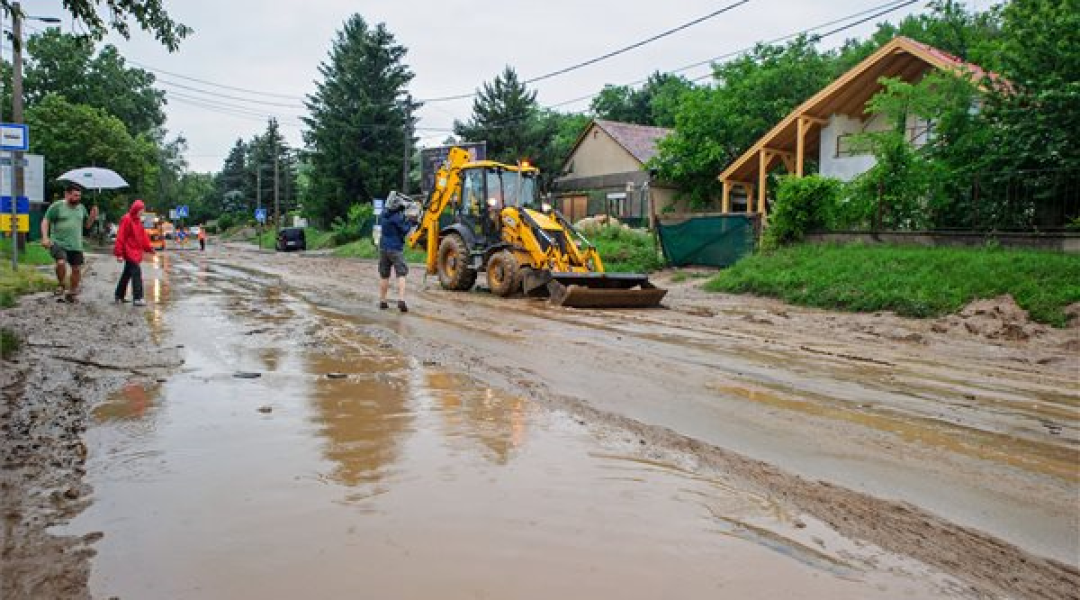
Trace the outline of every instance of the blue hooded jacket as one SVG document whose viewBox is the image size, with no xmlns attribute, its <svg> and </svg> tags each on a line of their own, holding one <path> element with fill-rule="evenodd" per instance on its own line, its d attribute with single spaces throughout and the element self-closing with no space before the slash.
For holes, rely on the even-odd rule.
<svg viewBox="0 0 1080 600">
<path fill-rule="evenodd" d="M 399 252 L 403 251 L 405 238 L 411 229 L 411 225 L 406 221 L 402 210 L 397 210 L 392 212 L 385 212 L 381 215 L 379 220 L 381 228 L 380 249 L 388 251 L 395 251 Z"/>
</svg>

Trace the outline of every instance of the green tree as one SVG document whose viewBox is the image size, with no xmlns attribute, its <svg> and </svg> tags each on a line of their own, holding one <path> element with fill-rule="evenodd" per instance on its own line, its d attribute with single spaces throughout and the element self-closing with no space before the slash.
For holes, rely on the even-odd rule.
<svg viewBox="0 0 1080 600">
<path fill-rule="evenodd" d="M 800 103 L 824 87 L 831 79 L 833 72 L 833 56 L 816 51 L 812 40 L 802 37 L 784 45 L 759 45 L 750 53 L 732 61 L 714 67 L 714 85 L 689 89 L 680 96 L 682 101 L 675 117 L 675 132 L 659 142 L 659 154 L 649 165 L 658 169 L 660 178 L 677 184 L 694 206 L 704 207 L 719 194 L 716 175 Z"/>
<path fill-rule="evenodd" d="M 270 118 L 264 133 L 253 138 L 247 145 L 248 184 L 259 188 L 254 196 L 268 209 L 268 214 L 272 213 L 274 206 L 274 189 L 275 161 L 277 162 L 278 190 L 278 206 L 282 215 L 295 204 L 296 176 L 294 154 L 285 142 L 276 119 Z"/>
<path fill-rule="evenodd" d="M 101 108 L 123 121 L 133 135 L 144 134 L 163 135 L 165 93 L 155 88 L 155 75 L 142 69 L 129 67 L 115 46 L 107 45 L 95 56 L 93 43 L 83 38 L 50 29 L 29 38 L 25 83 L 27 105 L 31 105 L 50 94 L 61 94 L 71 102 Z"/>
<path fill-rule="evenodd" d="M 212 201 L 207 201 L 207 205 L 220 214 L 245 212 L 255 207 L 255 199 L 254 188 L 249 188 L 248 149 L 243 139 L 237 139 L 225 160 L 222 169 L 216 174 L 214 184 L 214 197 Z"/>
<path fill-rule="evenodd" d="M 683 94 L 692 89 L 693 85 L 683 77 L 670 74 L 664 74 L 657 72 L 650 76 L 640 90 L 629 86 L 606 85 L 590 104 L 590 111 L 598 118 L 644 125 L 671 127 L 675 126 L 675 116 Z"/>
<path fill-rule="evenodd" d="M 323 79 L 306 103 L 311 115 L 303 119 L 307 127 L 304 133 L 311 164 L 311 186 L 303 199 L 307 212 L 321 223 L 329 224 L 335 216 L 345 215 L 351 204 L 370 200 L 400 186 L 403 157 L 413 144 L 414 114 L 419 105 L 405 89 L 414 75 L 403 62 L 406 52 L 382 23 L 372 28 L 360 15 L 353 15 L 339 32 L 333 44 L 328 61 L 320 65 L 319 71 Z"/>
<path fill-rule="evenodd" d="M 114 31 L 129 40 L 130 34 L 129 19 L 133 19 L 138 26 L 152 35 L 170 51 L 176 51 L 181 41 L 193 32 L 191 28 L 173 20 L 164 9 L 163 0 L 63 0 L 63 6 L 76 20 L 84 25 L 89 37 L 95 40 L 102 40 L 109 31 Z M 8 21 L 13 9 L 12 0 L 0 0 L 0 10 Z M 98 12 L 98 7 L 104 3 L 108 17 L 108 22 Z"/>
<path fill-rule="evenodd" d="M 524 159 L 536 160 L 536 156 L 553 134 L 548 124 L 539 118 L 539 107 L 536 101 L 536 91 L 530 91 L 519 79 L 514 69 L 508 66 L 489 83 L 482 84 L 473 102 L 471 118 L 466 122 L 455 120 L 453 128 L 455 134 L 464 140 L 473 142 L 486 141 L 488 159 L 509 163 Z"/>
<path fill-rule="evenodd" d="M 1013 0 L 1003 8 L 1004 49 L 1002 53 L 1003 73 L 1007 82 L 1000 82 L 988 107 L 987 119 L 999 131 L 995 141 L 996 164 L 1005 169 L 1080 169 L 1080 149 L 1075 141 L 1080 137 L 1080 51 L 1080 0 Z"/>
<path fill-rule="evenodd" d="M 156 199 L 156 179 L 159 168 L 157 150 L 153 141 L 143 136 L 132 137 L 122 122 L 100 109 L 71 103 L 59 95 L 50 95 L 26 110 L 26 122 L 34 133 L 31 137 L 31 151 L 48 157 L 45 166 L 44 180 L 51 182 L 64 172 L 73 168 L 95 165 L 103 165 L 120 173 L 131 186 L 122 192 L 105 195 L 107 213 L 116 216 L 131 196 L 141 196 L 152 202 Z"/>
<path fill-rule="evenodd" d="M 949 53 L 965 61 L 977 64 L 986 69 L 995 70 L 1000 67 L 1002 37 L 1000 11 L 997 6 L 986 11 L 969 10 L 959 0 L 935 0 L 928 3 L 929 10 L 905 17 L 898 23 L 881 22 L 874 33 L 866 40 L 849 40 L 842 49 L 836 62 L 836 76 L 842 74 L 896 36 L 905 36 Z"/>
</svg>

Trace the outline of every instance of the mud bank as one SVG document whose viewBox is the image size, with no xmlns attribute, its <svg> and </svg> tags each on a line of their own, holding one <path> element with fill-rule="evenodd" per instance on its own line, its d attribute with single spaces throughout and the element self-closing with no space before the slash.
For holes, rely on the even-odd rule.
<svg viewBox="0 0 1080 600">
<path fill-rule="evenodd" d="M 82 440 L 92 407 L 127 382 L 152 382 L 167 375 L 181 363 L 178 348 L 162 348 L 152 337 L 148 318 L 154 309 L 112 304 L 113 268 L 107 257 L 92 257 L 79 304 L 58 303 L 50 292 L 22 297 L 17 307 L 0 311 L 0 325 L 17 333 L 22 348 L 11 360 L 0 363 L 0 387 L 3 393 L 0 415 L 0 513 L 4 516 L 0 536 L 0 597 L 7 599 L 88 598 L 87 581 L 94 543 L 101 535 L 93 533 L 80 537 L 53 536 L 48 528 L 68 521 L 85 507 L 90 490 L 83 482 L 86 448 Z"/>
</svg>

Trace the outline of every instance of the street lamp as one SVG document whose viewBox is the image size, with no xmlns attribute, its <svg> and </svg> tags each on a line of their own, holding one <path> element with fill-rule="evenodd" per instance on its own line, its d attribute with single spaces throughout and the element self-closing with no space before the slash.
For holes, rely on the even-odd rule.
<svg viewBox="0 0 1080 600">
<path fill-rule="evenodd" d="M 12 104 L 12 123 L 17 124 L 23 124 L 23 91 L 22 68 L 22 19 L 34 20 L 46 23 L 60 23 L 60 18 L 23 15 L 20 2 L 14 2 L 11 6 L 12 21 L 13 71 Z M 17 199 L 24 194 L 23 169 L 22 164 L 23 152 L 18 150 L 11 153 L 12 165 L 11 190 L 11 206 L 12 260 L 13 270 L 17 268 L 17 255 L 19 242 L 23 242 L 26 238 L 19 238 L 17 231 Z"/>
</svg>

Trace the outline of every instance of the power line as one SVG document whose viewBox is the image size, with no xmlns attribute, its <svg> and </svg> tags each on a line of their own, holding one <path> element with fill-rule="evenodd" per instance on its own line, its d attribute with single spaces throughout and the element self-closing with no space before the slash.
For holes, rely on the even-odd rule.
<svg viewBox="0 0 1080 600">
<path fill-rule="evenodd" d="M 196 92 L 211 96 L 244 102 L 261 105 L 306 110 L 305 106 L 294 104 L 290 104 L 260 100 L 256 100 L 209 91 L 199 88 L 177 83 L 159 78 L 158 81 L 165 85 Z"/>
<path fill-rule="evenodd" d="M 895 0 L 890 2 L 845 16 L 813 27 L 762 42 L 756 43 L 752 46 L 733 51 L 702 61 L 667 71 L 671 74 L 680 73 L 706 64 L 710 64 L 737 56 L 752 51 L 757 45 L 762 44 L 770 45 L 811 33 L 819 29 L 832 26 L 873 12 L 870 16 L 824 33 L 814 35 L 817 40 L 854 27 L 872 19 L 916 3 L 922 0 Z M 553 109 L 593 98 L 600 93 L 596 92 L 591 94 L 549 105 L 545 108 Z M 642 79 L 623 85 L 632 86 L 644 83 L 649 79 Z M 697 81 L 713 76 L 711 72 L 689 81 Z"/>
<path fill-rule="evenodd" d="M 523 80 L 524 84 L 534 83 L 576 70 L 602 61 L 648 44 L 682 30 L 717 16 L 749 2 L 751 0 L 740 0 L 711 13 L 627 46 L 591 59 L 529 79 Z M 466 99 L 476 96 L 476 92 L 471 93 L 430 99 L 418 100 L 426 104 L 446 101 Z"/>
</svg>

